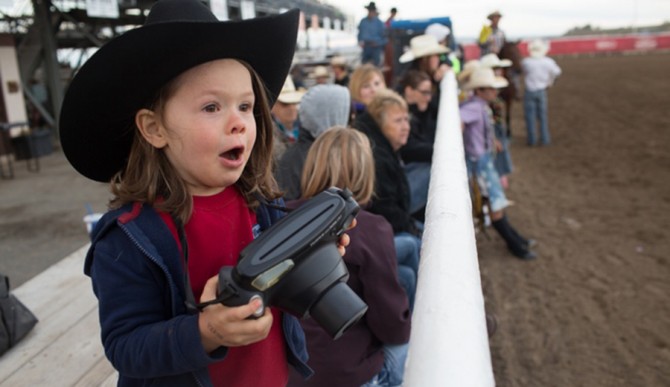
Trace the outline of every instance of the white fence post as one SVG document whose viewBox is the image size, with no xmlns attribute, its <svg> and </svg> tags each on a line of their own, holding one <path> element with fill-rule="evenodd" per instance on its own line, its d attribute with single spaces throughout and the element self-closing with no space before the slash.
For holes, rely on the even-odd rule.
<svg viewBox="0 0 670 387">
<path fill-rule="evenodd" d="M 469 190 L 465 165 L 455 75 L 449 71 L 441 83 L 441 95 L 424 230 L 416 300 L 412 320 L 412 329 L 404 385 L 410 387 L 439 386 L 495 386 L 490 355 L 475 239 Z"/>
</svg>

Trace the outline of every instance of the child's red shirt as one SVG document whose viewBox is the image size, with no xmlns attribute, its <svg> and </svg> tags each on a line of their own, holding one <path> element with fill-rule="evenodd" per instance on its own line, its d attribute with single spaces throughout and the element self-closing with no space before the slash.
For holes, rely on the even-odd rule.
<svg viewBox="0 0 670 387">
<path fill-rule="evenodd" d="M 200 296 L 207 280 L 218 273 L 221 266 L 232 266 L 236 264 L 241 250 L 254 239 L 252 228 L 256 223 L 255 213 L 249 210 L 243 197 L 236 186 L 230 186 L 220 193 L 209 197 L 197 196 L 193 198 L 194 204 L 192 216 L 185 228 L 189 251 L 188 258 L 188 267 L 191 284 L 196 301 L 200 303 Z M 280 310 L 272 308 L 273 324 L 267 338 L 254 344 L 238 347 L 230 347 L 224 360 L 210 365 L 209 372 L 214 386 L 285 386 L 288 380 L 288 373 L 285 342 L 282 331 Z M 168 214 L 161 214 L 175 237 L 178 241 L 177 231 Z"/>
</svg>

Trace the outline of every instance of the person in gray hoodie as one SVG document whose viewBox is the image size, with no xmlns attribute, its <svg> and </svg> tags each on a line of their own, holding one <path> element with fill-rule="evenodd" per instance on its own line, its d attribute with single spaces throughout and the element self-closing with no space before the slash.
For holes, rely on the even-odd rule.
<svg viewBox="0 0 670 387">
<path fill-rule="evenodd" d="M 284 200 L 293 200 L 301 197 L 300 183 L 303 167 L 307 154 L 311 145 L 319 135 L 329 128 L 335 126 L 346 126 L 349 118 L 350 102 L 350 95 L 348 89 L 342 86 L 331 84 L 326 85 L 318 85 L 311 87 L 303 97 L 300 103 L 299 112 L 300 129 L 297 143 L 290 147 L 286 151 L 278 161 L 275 170 L 275 176 L 280 188 L 284 193 Z"/>
</svg>

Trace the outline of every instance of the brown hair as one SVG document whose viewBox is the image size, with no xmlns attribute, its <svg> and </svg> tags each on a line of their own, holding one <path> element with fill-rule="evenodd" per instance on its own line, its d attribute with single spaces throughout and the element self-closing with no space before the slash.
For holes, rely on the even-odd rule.
<svg viewBox="0 0 670 387">
<path fill-rule="evenodd" d="M 400 81 L 401 89 L 404 91 L 406 87 L 410 87 L 412 89 L 416 90 L 422 82 L 431 81 L 430 77 L 425 71 L 410 69 Z"/>
<path fill-rule="evenodd" d="M 374 74 L 378 75 L 382 82 L 385 82 L 383 74 L 380 69 L 375 66 L 371 64 L 367 63 L 360 66 L 355 69 L 350 76 L 349 89 L 351 96 L 351 100 L 360 102 L 360 91 L 363 84 L 371 79 Z"/>
<path fill-rule="evenodd" d="M 127 203 L 134 202 L 148 203 L 160 211 L 168 212 L 186 224 L 192 212 L 192 198 L 184 182 L 169 161 L 163 150 L 155 148 L 140 135 L 138 128 L 133 128 L 135 133 L 130 153 L 125 168 L 113 177 L 111 183 L 111 190 L 115 197 L 110 202 L 110 208 L 117 208 Z M 273 129 L 268 96 L 264 83 L 256 72 L 246 62 L 238 61 L 250 71 L 254 94 L 260 103 L 254 104 L 253 113 L 257 123 L 257 136 L 249 159 L 240 178 L 236 183 L 250 208 L 255 209 L 259 204 L 256 194 L 271 200 L 281 196 L 271 172 L 272 164 Z M 175 78 L 162 87 L 147 108 L 160 114 L 175 91 L 177 82 Z"/>
<path fill-rule="evenodd" d="M 336 126 L 329 129 L 320 135 L 311 146 L 307 155 L 301 181 L 301 188 L 304 198 L 309 198 L 328 188 L 333 186 L 343 189 L 349 189 L 352 193 L 354 198 L 359 204 L 364 205 L 369 202 L 373 194 L 375 173 L 373 157 L 370 143 L 366 135 L 354 129 Z"/>
<path fill-rule="evenodd" d="M 377 92 L 374 98 L 367 107 L 368 112 L 380 128 L 382 127 L 385 119 L 385 113 L 388 111 L 389 107 L 396 106 L 408 111 L 408 107 L 406 102 L 399 94 L 394 91 L 389 89 L 385 89 Z"/>
</svg>

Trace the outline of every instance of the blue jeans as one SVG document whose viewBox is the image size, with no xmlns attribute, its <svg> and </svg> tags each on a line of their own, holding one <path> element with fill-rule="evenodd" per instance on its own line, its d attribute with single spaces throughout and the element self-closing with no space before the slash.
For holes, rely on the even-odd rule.
<svg viewBox="0 0 670 387">
<path fill-rule="evenodd" d="M 500 178 L 498 172 L 494 166 L 491 153 L 487 152 L 480 156 L 479 158 L 473 159 L 466 157 L 466 165 L 470 176 L 474 175 L 481 190 L 483 196 L 488 197 L 490 207 L 493 212 L 499 211 L 507 207 L 509 204 L 504 191 L 500 182 Z"/>
<path fill-rule="evenodd" d="M 368 382 L 360 387 L 368 387 L 379 386 L 390 387 L 401 386 L 404 378 L 404 371 L 408 348 L 408 344 L 401 344 L 399 345 L 386 345 L 383 347 L 384 355 L 384 362 L 381 371 Z"/>
<path fill-rule="evenodd" d="M 412 162 L 405 165 L 404 169 L 408 182 L 410 190 L 410 205 L 409 210 L 410 214 L 413 214 L 425 207 L 427 203 L 428 188 L 430 180 L 431 164 L 426 162 Z"/>
<path fill-rule="evenodd" d="M 495 166 L 500 176 L 510 175 L 513 169 L 513 168 L 509 146 L 509 140 L 506 133 L 505 125 L 501 124 L 495 124 L 495 133 L 496 139 L 501 142 L 502 146 L 502 150 L 495 154 Z"/>
<path fill-rule="evenodd" d="M 418 275 L 418 269 L 421 243 L 420 239 L 413 235 L 405 232 L 401 232 L 394 235 L 394 241 L 397 257 L 399 282 L 407 294 L 410 310 L 413 310 L 414 298 L 416 290 L 416 286 Z"/>
<path fill-rule="evenodd" d="M 384 46 L 365 46 L 362 50 L 362 54 L 361 63 L 365 64 L 366 63 L 370 63 L 374 65 L 379 67 L 381 64 L 381 57 L 383 50 Z"/>
<path fill-rule="evenodd" d="M 545 90 L 539 90 L 537 91 L 525 91 L 524 98 L 524 114 L 527 130 L 527 141 L 528 145 L 535 145 L 536 141 L 536 120 L 539 121 L 540 132 L 542 144 L 546 145 L 550 144 L 550 137 L 547 118 L 547 98 Z"/>
</svg>

